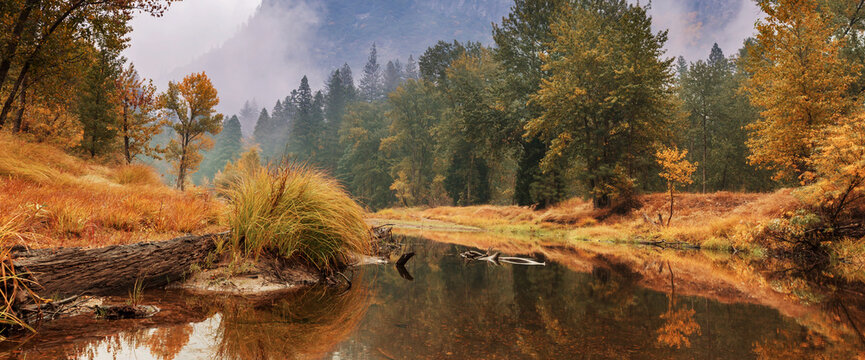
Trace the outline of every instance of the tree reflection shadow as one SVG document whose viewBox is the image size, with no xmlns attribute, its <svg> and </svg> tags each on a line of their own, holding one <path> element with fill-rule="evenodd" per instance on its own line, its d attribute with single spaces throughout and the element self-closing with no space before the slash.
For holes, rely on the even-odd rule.
<svg viewBox="0 0 865 360">
<path fill-rule="evenodd" d="M 664 324 L 657 330 L 658 336 L 656 341 L 660 344 L 679 349 L 683 346 L 687 348 L 691 347 L 690 337 L 695 334 L 700 336 L 701 332 L 701 326 L 694 320 L 695 310 L 683 304 L 677 306 L 677 299 L 675 295 L 675 288 L 674 275 L 671 267 L 668 261 L 667 266 L 670 273 L 670 281 L 671 289 L 668 298 L 668 310 L 659 317 L 664 320 Z"/>
<path fill-rule="evenodd" d="M 185 346 L 189 343 L 190 337 L 193 332 L 193 327 L 189 324 L 159 328 L 155 329 L 145 341 L 145 343 L 155 357 L 161 360 L 170 360 L 175 358 Z"/>
<path fill-rule="evenodd" d="M 369 305 L 369 292 L 364 284 L 356 284 L 347 292 L 330 287 L 317 287 L 301 290 L 289 296 L 251 305 L 248 301 L 225 299 L 216 305 L 222 317 L 216 332 L 216 359 L 290 359 L 306 357 L 318 357 L 330 350 L 357 328 Z"/>
</svg>

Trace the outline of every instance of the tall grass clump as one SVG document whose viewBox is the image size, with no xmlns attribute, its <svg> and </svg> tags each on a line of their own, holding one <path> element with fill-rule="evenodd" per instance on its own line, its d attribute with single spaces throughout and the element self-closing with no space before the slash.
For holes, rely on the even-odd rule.
<svg viewBox="0 0 865 360">
<path fill-rule="evenodd" d="M 10 239 L 20 237 L 19 231 L 15 217 L 0 224 L 0 341 L 5 341 L 8 329 L 21 328 L 36 332 L 16 313 L 16 307 L 21 298 L 29 298 L 41 303 L 45 301 L 29 288 L 36 283 L 25 277 L 16 270 L 12 261 L 12 250 L 8 244 Z"/>
<path fill-rule="evenodd" d="M 303 165 L 287 164 L 280 166 L 261 166 L 256 153 L 253 149 L 235 163 L 228 165 L 215 181 L 219 193 L 227 198 L 229 204 L 227 216 L 232 235 L 227 243 L 219 244 L 220 249 L 228 249 L 249 256 L 257 256 L 266 251 L 287 258 L 298 258 L 322 270 L 332 269 L 344 263 L 349 253 L 369 253 L 371 236 L 361 207 L 353 201 L 337 182 L 319 171 Z"/>
</svg>

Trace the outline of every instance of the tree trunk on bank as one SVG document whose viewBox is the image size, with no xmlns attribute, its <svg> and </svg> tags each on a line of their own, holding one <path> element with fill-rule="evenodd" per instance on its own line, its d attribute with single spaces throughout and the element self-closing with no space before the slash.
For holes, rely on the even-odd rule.
<svg viewBox="0 0 865 360">
<path fill-rule="evenodd" d="M 26 99 L 27 85 L 26 79 L 20 94 L 20 103 L 18 111 L 15 122 L 13 128 L 13 132 L 17 133 L 23 130 L 23 119 L 24 113 L 26 109 Z"/>
<path fill-rule="evenodd" d="M 32 289 L 41 296 L 46 297 L 85 294 L 97 295 L 120 294 L 128 292 L 139 278 L 145 287 L 161 286 L 180 279 L 189 272 L 192 265 L 200 263 L 215 249 L 215 240 L 228 236 L 228 232 L 197 236 L 189 235 L 165 241 L 149 242 L 93 248 L 66 248 L 26 250 L 13 253 L 15 269 L 27 274 L 40 285 Z"/>
</svg>

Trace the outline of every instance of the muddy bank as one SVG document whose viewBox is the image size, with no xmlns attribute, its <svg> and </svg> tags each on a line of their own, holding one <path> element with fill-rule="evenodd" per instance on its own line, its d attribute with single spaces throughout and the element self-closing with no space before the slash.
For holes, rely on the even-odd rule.
<svg viewBox="0 0 865 360">
<path fill-rule="evenodd" d="M 220 294 L 254 296 L 260 296 L 304 286 L 309 286 L 317 284 L 335 284 L 338 280 L 333 276 L 324 274 L 312 267 L 293 260 L 286 260 L 265 254 L 256 259 L 232 259 L 227 256 L 215 263 L 206 267 L 197 267 L 182 281 L 172 283 L 167 286 L 168 289 L 180 289 L 199 294 Z"/>
</svg>

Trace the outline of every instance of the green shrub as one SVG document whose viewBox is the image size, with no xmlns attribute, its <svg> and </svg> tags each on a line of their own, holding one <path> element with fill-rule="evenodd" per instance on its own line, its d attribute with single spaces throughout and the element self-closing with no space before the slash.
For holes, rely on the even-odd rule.
<svg viewBox="0 0 865 360">
<path fill-rule="evenodd" d="M 369 253 L 371 234 L 365 222 L 362 208 L 352 200 L 338 183 L 321 172 L 302 165 L 292 164 L 276 167 L 264 167 L 252 160 L 258 157 L 254 153 L 245 155 L 234 164 L 230 164 L 215 182 L 221 195 L 227 198 L 229 205 L 228 220 L 232 235 L 226 244 L 218 244 L 220 249 L 228 248 L 248 256 L 257 256 L 266 251 L 287 258 L 299 258 L 323 270 L 331 269 L 345 262 L 345 256 L 350 253 Z"/>
</svg>

